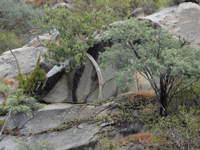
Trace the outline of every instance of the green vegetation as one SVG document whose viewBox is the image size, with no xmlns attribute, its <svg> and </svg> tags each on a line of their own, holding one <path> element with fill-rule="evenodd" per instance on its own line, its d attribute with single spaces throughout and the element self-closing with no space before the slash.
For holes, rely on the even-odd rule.
<svg viewBox="0 0 200 150">
<path fill-rule="evenodd" d="M 0 83 L 0 92 L 5 92 L 8 96 L 5 102 L 0 105 L 0 114 L 3 115 L 7 114 L 12 107 L 12 112 L 10 113 L 15 114 L 20 112 L 23 113 L 27 115 L 31 115 L 32 113 L 33 112 L 42 107 L 43 105 L 39 103 L 32 97 L 25 95 L 23 90 L 22 89 L 18 89 L 14 90 L 12 89 L 8 86 Z"/>
<path fill-rule="evenodd" d="M 1 16 L 0 17 L 0 32 L 2 36 L 0 38 L 0 54 L 3 52 L 12 48 L 15 48 L 21 46 L 21 44 L 28 41 L 29 39 L 30 30 L 36 29 L 38 28 L 36 19 L 37 20 L 41 15 L 41 11 L 34 9 L 28 5 L 24 3 L 24 0 L 1 0 L 0 3 L 1 8 L 0 11 Z"/>
<path fill-rule="evenodd" d="M 36 96 L 36 94 L 35 94 L 37 86 L 38 86 L 43 83 L 45 82 L 46 72 L 44 70 L 40 69 L 39 63 L 40 61 L 40 55 L 37 62 L 37 63 L 35 67 L 31 73 L 27 76 L 22 74 L 20 70 L 20 68 L 17 69 L 19 69 L 19 73 L 17 77 L 18 79 L 18 88 L 23 89 L 25 93 L 29 95 Z M 17 66 L 19 67 L 19 65 Z"/>
<path fill-rule="evenodd" d="M 159 107 L 154 100 L 149 100 L 144 97 L 139 97 L 135 95 L 130 94 L 125 97 L 117 97 L 116 100 L 120 103 L 112 105 L 109 105 L 112 111 L 114 106 L 114 112 L 107 116 L 102 117 L 102 119 L 97 123 L 101 124 L 104 122 L 109 123 L 107 122 L 113 123 L 103 129 L 99 133 L 99 138 L 98 142 L 97 147 L 102 150 L 107 149 L 111 150 L 114 149 L 119 149 L 123 146 L 129 146 L 134 145 L 134 147 L 138 145 L 142 149 L 146 150 L 153 149 L 151 150 L 162 149 L 172 149 L 176 150 L 181 149 L 196 149 L 200 148 L 199 128 L 200 114 L 199 107 L 195 106 L 191 107 L 191 105 L 183 106 L 179 106 L 178 109 L 174 108 L 169 110 L 168 116 L 163 117 L 158 115 L 157 116 L 158 112 L 157 108 Z M 109 136 L 109 132 L 112 132 L 121 128 L 125 128 L 130 125 L 135 123 L 139 123 L 144 124 L 144 128 L 142 133 L 135 133 L 133 134 L 129 133 L 129 135 L 117 140 Z M 138 112 L 135 115 L 133 112 L 133 110 Z M 132 107 L 136 105 L 138 107 Z"/>
<path fill-rule="evenodd" d="M 134 81 L 134 72 L 138 72 L 146 79 L 150 82 L 151 86 L 155 92 L 158 102 L 160 106 L 160 115 L 167 115 L 167 108 L 175 95 L 180 92 L 184 90 L 195 82 L 199 80 L 200 70 L 199 64 L 200 62 L 199 56 L 200 52 L 198 49 L 195 49 L 188 46 L 185 40 L 164 30 L 159 28 L 155 30 L 153 24 L 147 21 L 138 21 L 134 19 L 126 20 L 126 23 L 120 23 L 114 24 L 107 35 L 105 35 L 105 40 L 111 39 L 113 46 L 106 48 L 106 52 L 102 53 L 101 58 L 103 63 L 109 63 L 113 65 L 117 68 L 117 72 L 115 74 L 117 83 L 125 88 L 130 86 Z"/>
<path fill-rule="evenodd" d="M 45 24 L 44 28 L 48 30 L 55 28 L 60 32 L 59 41 L 52 42 L 47 45 L 49 49 L 48 53 L 45 55 L 47 60 L 54 64 L 58 64 L 65 61 L 67 59 L 71 59 L 71 67 L 77 66 L 78 67 L 82 65 L 85 61 L 88 48 L 94 45 L 98 40 L 94 38 L 97 34 L 101 33 L 102 28 L 106 29 L 108 24 L 112 22 L 112 18 L 110 12 L 113 10 L 105 6 L 100 11 L 94 8 L 90 11 L 84 11 L 80 9 L 65 9 L 64 7 L 58 8 L 52 8 L 50 7 L 45 9 L 44 14 L 43 21 Z"/>
<path fill-rule="evenodd" d="M 5 51 L 13 48 L 18 47 L 19 43 L 17 42 L 17 38 L 15 34 L 12 32 L 11 32 L 4 30 L 0 29 L 0 36 L 1 34 L 0 39 L 0 55 Z"/>
<path fill-rule="evenodd" d="M 12 115 L 19 113 L 23 113 L 26 115 L 31 115 L 38 109 L 43 107 L 43 104 L 38 103 L 35 99 L 35 98 L 29 96 L 24 94 L 24 92 L 22 89 L 18 89 L 14 90 L 12 89 L 8 86 L 0 83 L 0 93 L 6 93 L 6 95 L 8 95 L 5 102 L 1 104 L 0 105 L 0 115 L 7 115 L 7 117 L 5 121 L 4 120 L 4 124 L 1 128 L 1 132 L 0 133 L 3 133 L 6 126 L 5 126 L 7 121 L 10 117 Z"/>
<path fill-rule="evenodd" d="M 200 117 L 198 113 L 196 112 L 199 112 L 199 108 L 195 108 L 184 106 L 180 106 L 175 114 L 164 117 L 159 118 L 157 123 L 154 124 L 152 129 L 154 133 L 158 133 L 163 136 L 162 137 L 162 138 L 167 139 L 166 143 L 162 145 L 162 148 L 166 148 L 168 147 L 176 149 L 198 149 L 200 148 L 200 144 L 199 129 Z"/>
</svg>

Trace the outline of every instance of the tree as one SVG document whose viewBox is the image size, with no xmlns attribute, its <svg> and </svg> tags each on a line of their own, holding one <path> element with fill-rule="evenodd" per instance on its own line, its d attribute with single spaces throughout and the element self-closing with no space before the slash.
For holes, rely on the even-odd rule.
<svg viewBox="0 0 200 150">
<path fill-rule="evenodd" d="M 105 52 L 101 54 L 101 58 L 103 63 L 107 62 L 114 65 L 117 69 L 116 74 L 115 72 L 117 82 L 125 87 L 129 86 L 133 83 L 134 79 L 134 72 L 139 72 L 142 76 L 148 80 L 152 87 L 155 92 L 160 108 L 160 115 L 166 115 L 168 106 L 174 96 L 178 93 L 184 90 L 195 82 L 199 80 L 200 76 L 200 50 L 189 47 L 187 42 L 183 39 L 178 36 L 168 32 L 160 28 L 155 29 L 155 25 L 154 25 L 148 21 L 138 21 L 134 19 L 131 19 L 124 22 L 120 22 L 113 25 L 109 31 L 107 35 L 105 35 L 105 40 L 110 40 L 114 44 L 110 47 L 107 47 Z"/>
</svg>

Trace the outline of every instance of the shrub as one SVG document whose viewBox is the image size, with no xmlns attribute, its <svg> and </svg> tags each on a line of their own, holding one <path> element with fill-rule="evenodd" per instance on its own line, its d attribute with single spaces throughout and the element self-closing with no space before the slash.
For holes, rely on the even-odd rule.
<svg viewBox="0 0 200 150">
<path fill-rule="evenodd" d="M 46 75 L 46 72 L 44 70 L 40 69 L 39 63 L 40 61 L 40 55 L 37 62 L 37 63 L 34 69 L 33 70 L 28 76 L 22 75 L 20 71 L 19 70 L 19 73 L 17 77 L 18 79 L 18 88 L 19 88 L 23 89 L 26 94 L 36 96 L 35 93 L 37 86 L 38 86 L 43 83 L 44 83 Z M 20 68 L 18 69 L 20 70 Z"/>
</svg>

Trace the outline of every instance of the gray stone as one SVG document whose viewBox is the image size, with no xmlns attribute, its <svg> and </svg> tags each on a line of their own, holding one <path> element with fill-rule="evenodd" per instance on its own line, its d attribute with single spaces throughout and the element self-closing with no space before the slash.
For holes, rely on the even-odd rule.
<svg viewBox="0 0 200 150">
<path fill-rule="evenodd" d="M 100 112 L 106 108 L 102 106 L 98 107 L 91 106 L 76 104 L 78 105 L 67 104 L 63 104 L 59 103 L 57 104 L 53 104 L 45 106 L 44 108 L 37 112 L 34 116 L 34 118 L 28 117 L 24 115 L 20 114 L 15 115 L 8 121 L 7 126 L 9 130 L 18 130 L 22 134 L 37 133 L 45 131 L 59 126 L 62 122 L 71 120 L 78 117 L 82 118 L 86 118 L 90 116 L 96 115 Z"/>
<path fill-rule="evenodd" d="M 67 130 L 58 132 L 46 133 L 39 136 L 33 136 L 29 138 L 29 141 L 33 142 L 38 141 L 43 141 L 44 139 L 48 141 L 48 143 L 49 143 L 54 146 L 55 150 L 59 150 L 76 149 L 82 149 L 77 147 L 84 147 L 84 146 L 89 144 L 91 139 L 93 138 L 94 134 L 98 132 L 99 130 L 99 128 L 93 124 L 90 124 L 82 123 L 82 129 L 78 128 L 75 126 Z"/>
<path fill-rule="evenodd" d="M 151 8 L 136 8 L 135 10 L 131 12 L 131 13 L 128 17 L 128 19 L 132 17 L 138 18 L 142 18 L 143 17 L 151 14 L 155 12 L 155 10 Z"/>
<path fill-rule="evenodd" d="M 20 150 L 18 147 L 18 146 L 16 142 L 14 142 L 15 138 L 16 137 L 7 136 L 2 139 L 2 137 L 5 135 L 0 135 L 0 137 L 2 140 L 0 142 L 0 149 L 3 150 Z"/>
<path fill-rule="evenodd" d="M 60 66 L 54 66 L 46 75 L 47 78 L 50 78 L 59 72 L 63 70 L 61 69 L 67 68 L 69 65 L 69 60 L 64 61 L 66 62 L 60 64 Z"/>
<path fill-rule="evenodd" d="M 43 99 L 45 102 L 50 103 L 54 103 L 67 102 L 68 96 L 69 96 L 69 92 L 67 81 L 68 80 L 66 75 L 63 75 L 53 88 Z"/>
<path fill-rule="evenodd" d="M 98 77 L 95 69 L 93 65 L 89 59 L 88 59 L 85 65 L 83 66 L 79 69 L 75 69 L 70 73 L 65 73 L 66 78 L 65 82 L 61 81 L 55 85 L 52 89 L 53 90 L 43 97 L 43 100 L 48 103 L 64 102 L 75 103 L 82 103 L 91 102 L 98 99 L 99 92 L 99 88 Z M 115 82 L 114 74 L 115 70 L 112 66 L 108 65 L 105 69 L 101 69 L 102 78 L 103 78 L 102 96 L 103 98 L 107 98 L 115 96 L 121 93 L 123 93 L 122 92 Z M 96 59 L 98 63 L 98 51 L 101 51 L 103 48 L 103 43 L 100 43 L 96 45 L 90 50 L 95 60 Z M 68 62 L 63 64 L 65 65 L 60 67 L 54 66 L 47 74 L 48 78 L 52 77 L 61 70 L 69 64 L 69 60 Z M 64 88 L 67 92 L 64 92 L 63 93 Z M 62 92 L 57 92 L 61 90 Z M 52 86 L 51 83 L 50 86 Z"/>
<path fill-rule="evenodd" d="M 42 35 L 37 37 L 32 40 L 27 44 L 23 47 L 30 47 L 34 46 L 34 47 L 39 45 L 43 45 L 46 43 L 44 42 L 49 42 L 56 39 L 59 35 L 59 31 L 55 29 L 52 30 L 48 33 L 46 33 Z"/>
<path fill-rule="evenodd" d="M 120 130 L 119 129 L 119 133 L 123 135 L 124 136 L 126 136 L 132 134 L 140 133 L 143 129 L 144 125 L 139 123 L 135 123 L 135 124 L 130 125 L 126 128 L 124 128 Z"/>
<path fill-rule="evenodd" d="M 92 147 L 92 149 L 95 149 L 96 143 L 98 137 L 96 134 L 103 130 L 107 130 L 113 122 L 106 122 L 100 125 L 95 124 L 95 122 L 87 121 L 88 118 L 97 116 L 100 117 L 107 115 L 105 114 L 110 114 L 109 105 L 115 102 L 111 102 L 97 107 L 91 105 L 75 104 L 77 105 L 71 104 L 59 103 L 46 105 L 46 106 L 38 111 L 32 118 L 26 116 L 22 114 L 18 114 L 11 117 L 7 123 L 7 129 L 16 131 L 16 133 L 21 134 L 21 140 L 26 141 L 32 143 L 38 142 L 45 141 L 50 145 L 52 145 L 55 150 L 59 150 L 76 149 L 83 150 L 87 147 Z M 118 140 L 129 134 L 137 133 L 142 131 L 143 125 L 137 123 L 132 125 L 131 125 L 126 128 L 122 129 L 117 128 L 114 130 L 103 135 L 105 136 L 114 138 Z M 86 120 L 70 128 L 65 130 L 59 131 L 51 130 L 54 128 L 58 128 L 62 123 L 67 121 L 71 121 L 76 118 L 81 118 Z M 9 143 L 11 145 L 5 148 L 5 150 L 11 150 L 9 147 L 17 143 L 13 142 L 14 137 L 10 136 L 6 136 L 0 143 L 1 147 Z"/>
<path fill-rule="evenodd" d="M 140 150 L 144 148 L 141 144 L 133 144 L 135 145 L 127 146 L 123 146 L 118 150 Z"/>
<path fill-rule="evenodd" d="M 171 32 L 177 33 L 178 34 L 182 37 L 190 41 L 192 46 L 199 46 L 200 44 L 200 22 L 199 24 L 200 16 L 200 6 L 194 3 L 189 2 L 187 3 L 182 3 L 178 5 L 162 9 L 160 11 L 148 16 L 147 16 L 143 18 L 148 19 L 158 24 L 162 27 L 166 29 Z"/>
<path fill-rule="evenodd" d="M 29 74 L 34 68 L 37 62 L 39 56 L 41 52 L 43 52 L 47 51 L 47 48 L 45 47 L 23 47 L 25 48 L 20 48 L 12 50 L 12 51 L 16 57 L 19 63 L 22 74 Z M 13 56 L 10 52 L 11 51 L 8 51 L 4 53 L 0 56 L 0 78 L 16 78 L 16 77 L 18 73 L 17 65 L 15 60 Z"/>
<path fill-rule="evenodd" d="M 72 3 L 72 0 L 62 0 L 67 3 Z"/>
<path fill-rule="evenodd" d="M 53 128 L 59 127 L 62 122 L 66 121 L 70 121 L 78 117 L 82 118 L 86 118 L 97 115 L 106 108 L 103 106 L 98 107 L 76 104 L 78 105 L 56 103 L 58 104 L 51 104 L 46 106 L 35 114 L 34 118 L 31 119 L 24 115 L 20 114 L 14 116 L 10 118 L 7 124 L 8 129 L 17 131 L 21 134 L 27 135 L 32 134 L 31 136 L 22 136 L 23 140 L 33 143 L 37 141 L 47 141 L 51 145 L 53 145 L 56 150 L 72 149 L 75 148 L 80 149 L 85 146 L 89 144 L 92 138 L 94 142 L 96 138 L 95 134 L 99 131 L 100 127 L 92 123 L 84 122 L 76 126 L 76 125 L 69 129 L 62 131 L 54 131 L 44 132 Z M 4 138 L 4 140 L 0 141 L 0 145 L 2 146 L 9 143 L 14 144 L 12 136 L 8 138 Z M 5 150 L 11 150 L 7 146 Z M 38 135 L 32 135 L 36 133 Z"/>
<path fill-rule="evenodd" d="M 89 61 L 91 60 L 87 60 L 87 62 L 84 68 L 84 70 L 81 77 L 80 78 L 77 89 L 76 90 L 76 95 L 78 103 L 83 103 L 87 102 L 87 98 L 90 93 L 94 91 L 93 90 L 97 87 L 98 87 L 97 78 L 96 72 L 91 62 Z M 97 94 L 97 96 L 96 99 L 98 96 Z"/>
</svg>

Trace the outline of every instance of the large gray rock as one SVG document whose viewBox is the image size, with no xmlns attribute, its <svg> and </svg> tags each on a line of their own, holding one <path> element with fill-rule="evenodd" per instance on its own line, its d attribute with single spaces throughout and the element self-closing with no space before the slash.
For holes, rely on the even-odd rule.
<svg viewBox="0 0 200 150">
<path fill-rule="evenodd" d="M 3 136 L 0 135 L 0 140 L 1 138 L 0 145 L 0 149 L 3 150 L 20 150 L 17 143 L 15 141 L 16 138 L 11 136 L 6 136 L 5 138 L 3 134 Z"/>
<path fill-rule="evenodd" d="M 22 114 L 18 114 L 14 116 L 11 117 L 9 122 L 7 124 L 7 128 L 10 130 L 18 130 L 22 134 L 37 133 L 49 130 L 49 129 L 57 127 L 63 122 L 65 121 L 69 121 L 76 118 L 87 118 L 87 117 L 96 115 L 107 107 L 101 106 L 99 107 L 83 105 L 77 104 L 78 105 L 68 104 L 57 103 L 55 104 L 51 104 L 46 106 L 35 114 L 34 117 L 30 116 L 26 116 Z"/>
<path fill-rule="evenodd" d="M 6 150 L 17 150 L 20 148 L 16 145 L 15 138 L 20 140 L 28 142 L 32 144 L 45 141 L 50 145 L 56 150 L 84 150 L 87 148 L 91 148 L 97 150 L 98 144 L 98 138 L 104 136 L 113 138 L 117 140 L 134 133 L 141 133 L 144 129 L 143 124 L 135 123 L 131 125 L 124 125 L 120 127 L 115 126 L 115 121 L 110 121 L 104 118 L 105 117 L 122 110 L 120 110 L 116 107 L 120 103 L 113 101 L 99 106 L 96 106 L 84 104 L 73 104 L 59 103 L 46 105 L 45 107 L 40 110 L 36 112 L 34 116 L 26 116 L 23 114 L 17 114 L 10 117 L 6 125 L 7 133 L 10 135 L 4 134 L 0 135 L 0 148 L 4 148 Z M 2 117 L 1 116 L 0 121 L 6 118 Z M 114 130 L 107 131 L 107 130 L 112 128 Z M 79 120 L 78 121 L 74 123 L 75 120 Z"/>
<path fill-rule="evenodd" d="M 70 92 L 67 85 L 69 84 L 67 84 L 67 80 L 68 80 L 66 75 L 63 75 L 60 79 L 56 84 L 52 90 L 43 98 L 44 101 L 50 103 L 56 103 L 65 102 L 69 102 L 73 103 L 73 101 L 67 101 L 67 100 L 69 96 L 69 92 Z"/>
<path fill-rule="evenodd" d="M 42 52 L 46 52 L 48 48 L 44 47 L 44 43 L 47 41 L 51 41 L 56 39 L 59 34 L 60 33 L 56 30 L 53 30 L 49 32 L 51 33 L 47 33 L 43 35 L 39 36 L 31 41 L 26 45 L 24 47 L 12 50 L 12 51 L 16 57 L 19 63 L 22 74 L 29 74 L 34 68 L 37 62 L 39 56 Z M 17 65 L 16 61 L 10 51 L 7 51 L 0 55 L 0 78 L 16 78 L 16 77 L 18 73 Z M 42 65 L 45 70 L 45 67 L 48 72 L 50 70 L 46 68 L 50 68 L 48 64 L 45 64 L 43 59 L 41 59 Z"/>
<path fill-rule="evenodd" d="M 34 68 L 37 62 L 39 56 L 41 52 L 44 52 L 48 50 L 46 49 L 48 48 L 40 46 L 42 47 L 28 47 L 20 48 L 12 50 L 12 51 L 16 57 L 19 63 L 22 74 L 29 74 Z M 0 78 L 16 78 L 17 74 L 18 74 L 18 70 L 16 61 L 10 51 L 8 51 L 4 53 L 0 56 Z"/>
<path fill-rule="evenodd" d="M 32 142 L 39 141 L 49 141 L 47 142 L 55 148 L 55 150 L 66 150 L 75 149 L 84 150 L 83 146 L 89 145 L 90 141 L 90 139 L 92 139 L 95 133 L 96 133 L 99 131 L 99 127 L 98 127 L 93 124 L 91 124 L 83 123 L 79 125 L 80 127 L 78 128 L 75 126 L 67 130 L 58 132 L 46 133 L 39 136 L 33 136 L 29 137 L 28 141 L 32 143 Z"/>
<path fill-rule="evenodd" d="M 56 103 L 58 104 L 53 104 L 45 106 L 45 107 L 36 113 L 34 117 L 28 117 L 22 114 L 15 115 L 10 118 L 7 124 L 7 129 L 17 131 L 18 134 L 26 135 L 21 137 L 24 140 L 32 143 L 36 142 L 47 141 L 51 145 L 57 150 L 64 150 L 71 149 L 79 147 L 83 147 L 89 143 L 90 141 L 101 128 L 93 123 L 84 122 L 76 125 L 71 128 L 61 131 L 55 131 L 49 130 L 53 128 L 59 127 L 62 122 L 66 121 L 70 121 L 76 118 L 86 118 L 97 115 L 104 110 L 108 106 L 101 106 L 99 107 L 83 105 L 78 105 L 66 104 Z M 11 150 L 15 144 L 13 136 L 7 136 L 0 142 L 0 146 L 5 147 L 5 150 Z M 32 136 L 25 136 L 29 134 Z M 12 150 L 19 150 L 17 148 Z"/>
<path fill-rule="evenodd" d="M 200 17 L 200 6 L 194 3 L 189 2 L 187 3 L 182 3 L 178 5 L 162 9 L 160 11 L 148 16 L 147 16 L 143 18 L 148 19 L 154 22 L 159 24 L 162 27 L 166 29 L 171 32 L 177 33 L 178 34 L 182 37 L 190 41 L 192 46 L 199 46 L 200 44 L 200 21 L 199 23 Z"/>
</svg>

